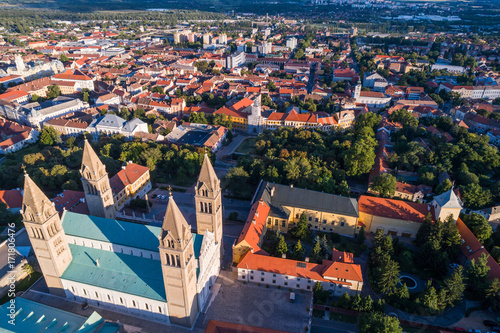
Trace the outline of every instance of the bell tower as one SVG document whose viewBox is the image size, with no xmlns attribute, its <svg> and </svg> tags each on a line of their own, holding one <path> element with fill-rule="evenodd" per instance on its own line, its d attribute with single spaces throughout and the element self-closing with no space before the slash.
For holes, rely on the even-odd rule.
<svg viewBox="0 0 500 333">
<path fill-rule="evenodd" d="M 354 96 L 353 96 L 355 101 L 357 101 L 360 97 L 361 90 L 362 86 L 361 84 L 361 80 L 359 80 L 356 85 L 355 87 Z"/>
<path fill-rule="evenodd" d="M 190 228 L 176 204 L 171 194 L 169 200 L 159 238 L 159 250 L 166 296 L 170 320 L 172 324 L 189 327 L 193 327 L 199 312 L 198 306 L 197 289 L 196 262 L 194 251 L 193 236 Z"/>
<path fill-rule="evenodd" d="M 197 233 L 203 235 L 207 230 L 215 234 L 215 242 L 220 244 L 222 238 L 222 218 L 223 214 L 221 201 L 222 197 L 220 182 L 206 153 L 195 188 L 195 200 L 197 227 Z"/>
<path fill-rule="evenodd" d="M 45 195 L 27 174 L 25 174 L 23 200 L 21 213 L 23 217 L 23 221 L 39 265 L 47 285 L 51 293 L 65 298 L 64 290 L 60 278 L 63 273 L 72 260 L 72 256 L 69 248 L 59 215 L 56 210 L 54 204 Z"/>
<path fill-rule="evenodd" d="M 90 215 L 111 219 L 115 219 L 116 217 L 113 194 L 110 185 L 109 179 L 104 165 L 100 160 L 88 141 L 85 140 L 82 163 L 80 172 L 82 176 L 81 180 L 84 189 L 85 197 L 88 207 Z"/>
</svg>

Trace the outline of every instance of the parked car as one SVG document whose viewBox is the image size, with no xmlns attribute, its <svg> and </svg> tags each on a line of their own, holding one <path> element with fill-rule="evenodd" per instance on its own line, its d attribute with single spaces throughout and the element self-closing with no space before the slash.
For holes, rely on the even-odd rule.
<svg viewBox="0 0 500 333">
<path fill-rule="evenodd" d="M 479 330 L 475 329 L 470 329 L 469 332 L 476 333 L 483 333 Z"/>
<path fill-rule="evenodd" d="M 154 199 L 157 197 L 157 194 L 153 194 L 151 198 Z"/>
</svg>

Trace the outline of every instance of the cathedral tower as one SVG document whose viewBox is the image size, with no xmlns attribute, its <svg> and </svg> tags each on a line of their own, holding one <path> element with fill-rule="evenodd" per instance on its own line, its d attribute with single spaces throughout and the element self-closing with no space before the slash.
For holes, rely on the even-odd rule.
<svg viewBox="0 0 500 333">
<path fill-rule="evenodd" d="M 56 210 L 54 204 L 45 195 L 27 174 L 25 176 L 23 202 L 21 211 L 26 229 L 33 249 L 47 285 L 51 293 L 65 298 L 64 290 L 60 278 L 63 273 L 72 260 L 72 256 L 69 248 L 59 215 Z"/>
<path fill-rule="evenodd" d="M 100 160 L 92 148 L 89 142 L 85 140 L 82 164 L 80 172 L 82 176 L 81 180 L 83 185 L 86 200 L 90 215 L 106 218 L 113 219 L 116 217 L 114 204 L 113 194 L 111 189 L 107 172 L 104 165 Z"/>
<path fill-rule="evenodd" d="M 196 265 L 196 259 L 194 253 L 193 236 L 190 228 L 170 194 L 169 200 L 161 230 L 161 234 L 159 238 L 159 250 L 168 309 L 171 323 L 188 327 L 192 327 L 196 320 L 198 312 Z"/>
<path fill-rule="evenodd" d="M 215 242 L 220 243 L 222 239 L 222 219 L 223 215 L 221 202 L 222 196 L 220 182 L 206 153 L 195 189 L 195 200 L 197 227 L 197 233 L 203 235 L 207 230 L 215 234 Z"/>
</svg>

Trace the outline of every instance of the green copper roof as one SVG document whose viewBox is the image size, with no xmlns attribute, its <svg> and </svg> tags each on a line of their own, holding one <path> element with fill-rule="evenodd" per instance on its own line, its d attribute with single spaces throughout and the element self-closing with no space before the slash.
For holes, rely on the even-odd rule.
<svg viewBox="0 0 500 333">
<path fill-rule="evenodd" d="M 68 235 L 107 242 L 114 244 L 128 246 L 153 251 L 158 251 L 159 242 L 158 237 L 161 232 L 161 228 L 157 226 L 150 226 L 141 224 L 86 215 L 66 211 L 63 216 L 62 222 L 64 231 Z"/>
<path fill-rule="evenodd" d="M 118 253 L 71 244 L 69 244 L 73 259 L 61 277 L 63 279 L 130 294 L 160 301 L 166 302 L 162 270 L 160 261 L 136 256 Z M 138 238 L 137 234 L 133 235 Z"/>
<path fill-rule="evenodd" d="M 7 314 L 10 313 L 8 308 L 10 301 L 0 306 L 0 314 L 3 318 L 0 321 L 0 332 L 33 333 L 43 332 L 48 333 L 57 333 L 61 332 L 70 333 L 88 333 L 92 332 L 107 333 L 115 333 L 119 331 L 119 326 L 108 326 L 106 331 L 98 330 L 104 319 L 96 312 L 92 313 L 88 318 L 65 311 L 23 298 L 19 297 L 15 299 L 15 325 L 9 324 Z"/>
<path fill-rule="evenodd" d="M 112 243 L 113 244 L 126 246 L 158 252 L 159 242 L 158 237 L 161 233 L 161 227 L 141 224 L 86 215 L 66 211 L 63 216 L 62 223 L 66 235 L 76 236 L 84 238 Z M 203 239 L 203 235 L 192 233 L 195 257 L 199 258 Z"/>
</svg>

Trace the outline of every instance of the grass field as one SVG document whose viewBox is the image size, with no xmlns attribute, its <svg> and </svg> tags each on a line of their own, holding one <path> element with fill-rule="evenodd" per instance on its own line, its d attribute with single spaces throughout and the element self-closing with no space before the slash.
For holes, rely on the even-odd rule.
<svg viewBox="0 0 500 333">
<path fill-rule="evenodd" d="M 235 151 L 237 153 L 246 154 L 248 153 L 253 154 L 256 152 L 255 149 L 255 143 L 257 142 L 257 138 L 248 138 L 244 140 L 240 144 Z"/>
</svg>

